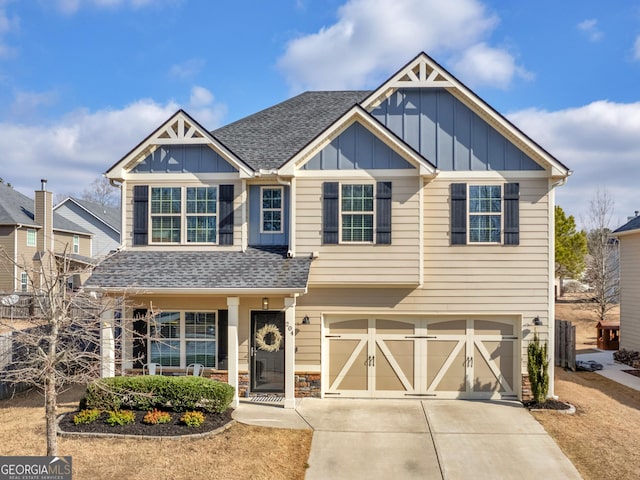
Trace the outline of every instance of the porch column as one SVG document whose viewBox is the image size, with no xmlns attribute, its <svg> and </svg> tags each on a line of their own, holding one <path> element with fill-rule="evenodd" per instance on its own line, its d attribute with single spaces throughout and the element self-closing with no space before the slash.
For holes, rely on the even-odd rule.
<svg viewBox="0 0 640 480">
<path fill-rule="evenodd" d="M 228 315 L 228 346 L 227 350 L 228 354 L 228 382 L 235 390 L 234 396 L 231 407 L 236 409 L 239 403 L 238 388 L 238 363 L 239 359 L 238 350 L 238 334 L 239 312 L 239 297 L 227 297 Z"/>
<path fill-rule="evenodd" d="M 115 376 L 115 351 L 114 328 L 114 312 L 112 309 L 108 309 L 101 313 L 100 325 L 101 339 L 100 337 L 101 367 L 101 377 L 111 377 Z"/>
<path fill-rule="evenodd" d="M 296 297 L 284 297 L 285 317 L 285 393 L 284 408 L 295 408 L 295 315 Z"/>
</svg>

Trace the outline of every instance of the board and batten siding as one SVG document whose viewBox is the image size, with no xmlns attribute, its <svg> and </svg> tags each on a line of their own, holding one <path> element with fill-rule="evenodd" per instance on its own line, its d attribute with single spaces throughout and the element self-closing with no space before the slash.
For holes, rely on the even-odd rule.
<svg viewBox="0 0 640 480">
<path fill-rule="evenodd" d="M 233 244 L 228 246 L 212 245 L 211 248 L 231 250 L 237 250 L 241 248 L 242 242 L 242 181 L 223 180 L 216 182 L 207 182 L 181 181 L 174 178 L 167 178 L 167 180 L 160 182 L 156 181 L 152 182 L 148 181 L 128 181 L 126 184 L 126 198 L 123 205 L 125 217 L 125 227 L 122 231 L 122 243 L 128 248 L 145 248 L 182 249 L 188 248 L 197 249 L 209 248 L 209 246 L 201 244 L 190 245 L 188 244 L 133 246 L 133 189 L 135 185 L 148 185 L 150 188 L 155 187 L 183 187 L 188 186 L 192 187 L 207 186 L 234 185 L 234 221 Z M 151 225 L 149 220 L 149 233 Z M 220 230 L 218 225 L 218 235 Z M 150 238 L 150 232 L 147 238 Z"/>
<path fill-rule="evenodd" d="M 640 232 L 629 234 L 620 237 L 620 318 L 620 347 L 631 350 L 640 351 L 640 299 Z"/>
<path fill-rule="evenodd" d="M 521 319 L 523 324 L 529 324 L 538 315 L 545 325 L 537 328 L 542 339 L 547 338 L 546 326 L 549 319 L 549 221 L 549 205 L 548 182 L 547 178 L 509 178 L 508 182 L 520 182 L 520 245 L 450 245 L 450 207 L 449 198 L 450 184 L 457 182 L 438 178 L 424 186 L 424 227 L 424 284 L 420 287 L 401 287 L 384 284 L 389 274 L 381 270 L 379 274 L 380 288 L 317 288 L 315 269 L 322 265 L 319 260 L 327 256 L 322 250 L 319 259 L 313 261 L 308 294 L 298 297 L 297 316 L 310 316 L 310 325 L 301 325 L 296 340 L 297 351 L 296 361 L 301 364 L 320 365 L 322 315 L 328 313 L 365 313 L 377 315 L 405 315 L 447 319 L 451 315 L 493 315 Z M 379 265 L 382 259 L 373 251 L 364 262 Z M 527 335 L 522 344 L 524 366 Z M 493 183 L 485 180 L 475 182 L 470 180 L 469 184 Z M 414 218 L 412 224 L 415 233 L 419 222 Z M 315 230 L 310 224 L 306 229 L 310 232 Z M 395 268 L 390 264 L 385 267 L 391 271 Z"/>
<path fill-rule="evenodd" d="M 376 179 L 350 178 L 347 174 L 339 179 L 343 184 L 372 183 L 376 181 L 392 182 L 392 241 L 390 245 L 378 245 L 374 243 L 351 243 L 325 246 L 322 242 L 322 208 L 323 194 L 322 188 L 324 179 L 303 177 L 296 179 L 296 247 L 298 256 L 318 252 L 318 258 L 313 260 L 309 280 L 309 288 L 334 285 L 419 285 L 419 261 L 420 257 L 418 220 L 419 216 L 419 188 L 421 181 L 417 176 L 391 177 L 381 177 Z"/>
</svg>

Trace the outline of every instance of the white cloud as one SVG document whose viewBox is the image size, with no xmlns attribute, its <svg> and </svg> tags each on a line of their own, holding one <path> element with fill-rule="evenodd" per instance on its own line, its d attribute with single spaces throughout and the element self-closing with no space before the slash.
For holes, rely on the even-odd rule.
<svg viewBox="0 0 640 480">
<path fill-rule="evenodd" d="M 370 87 L 392 72 L 387 70 L 389 65 L 398 65 L 398 61 L 408 61 L 420 51 L 425 51 L 440 58 L 456 55 L 461 66 L 468 66 L 471 53 L 464 53 L 469 49 L 478 52 L 481 46 L 481 51 L 492 63 L 492 68 L 497 68 L 498 72 L 489 76 L 484 68 L 474 72 L 467 68 L 466 82 L 473 83 L 499 78 L 502 86 L 508 83 L 520 72 L 510 52 L 486 45 L 487 38 L 495 28 L 499 21 L 479 0 L 450 0 L 446 2 L 439 0 L 349 0 L 337 10 L 339 19 L 334 24 L 290 41 L 283 56 L 278 60 L 278 65 L 294 90 L 311 89 L 333 89 Z"/>
<path fill-rule="evenodd" d="M 172 77 L 184 80 L 185 79 L 189 79 L 195 77 L 202 69 L 206 63 L 203 59 L 197 58 L 193 58 L 185 61 L 181 63 L 172 65 L 169 70 L 169 75 Z"/>
<path fill-rule="evenodd" d="M 597 23 L 597 19 L 586 19 L 578 24 L 577 28 L 587 34 L 590 41 L 592 42 L 596 42 L 602 39 L 604 35 L 603 32 L 598 29 Z"/>
<path fill-rule="evenodd" d="M 480 84 L 491 85 L 498 88 L 505 89 L 509 86 L 515 74 L 528 80 L 532 76 L 522 68 L 517 66 L 514 57 L 504 50 L 491 47 L 483 43 L 479 43 L 470 47 L 464 51 L 458 60 L 454 62 L 453 68 L 460 77 L 465 79 L 465 83 L 475 86 Z"/>
<path fill-rule="evenodd" d="M 615 198 L 615 221 L 621 225 L 634 210 L 640 210 L 640 201 L 637 194 L 637 180 L 640 176 L 640 129 L 640 103 L 623 104 L 606 101 L 597 101 L 587 105 L 553 112 L 530 109 L 507 115 L 511 120 L 547 150 L 574 171 L 567 184 L 557 190 L 557 202 L 567 213 L 575 215 L 577 220 L 583 219 L 587 212 L 589 201 L 597 187 L 605 189 Z"/>
<path fill-rule="evenodd" d="M 31 196 L 39 178 L 48 178 L 50 190 L 59 193 L 79 193 L 99 175 L 110 167 L 176 111 L 180 106 L 172 100 L 162 105 L 146 98 L 119 109 L 106 109 L 93 112 L 83 109 L 72 111 L 50 124 L 21 124 L 5 122 L 0 123 L 0 149 L 3 153 L 2 177 L 23 193 Z M 191 106 L 195 108 L 189 111 L 207 130 L 216 128 L 224 108 L 214 104 L 212 95 L 200 87 L 193 87 Z"/>
</svg>

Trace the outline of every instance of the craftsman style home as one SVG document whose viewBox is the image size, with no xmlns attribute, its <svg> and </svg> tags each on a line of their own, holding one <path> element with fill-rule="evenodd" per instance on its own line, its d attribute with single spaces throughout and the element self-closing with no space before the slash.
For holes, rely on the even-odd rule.
<svg viewBox="0 0 640 480">
<path fill-rule="evenodd" d="M 565 182 L 571 171 L 423 52 L 374 91 L 310 91 L 211 132 L 181 109 L 105 172 L 111 181 L 122 185 L 122 248 L 99 265 L 85 286 L 103 295 L 128 295 L 138 306 L 122 318 L 135 318 L 133 329 L 148 336 L 145 342 L 132 335 L 123 339 L 123 371 L 134 371 L 149 362 L 161 364 L 165 371 L 183 369 L 192 362 L 206 365 L 206 374 L 230 382 L 240 395 L 279 394 L 290 408 L 296 396 L 415 398 L 521 398 L 526 377 L 526 348 L 535 331 L 544 339 L 553 342 L 554 189 Z M 115 372 L 111 326 L 105 320 L 103 374 Z"/>
</svg>

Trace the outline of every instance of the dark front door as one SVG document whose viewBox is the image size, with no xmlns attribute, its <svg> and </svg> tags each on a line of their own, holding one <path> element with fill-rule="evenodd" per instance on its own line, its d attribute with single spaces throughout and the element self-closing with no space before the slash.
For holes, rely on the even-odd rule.
<svg viewBox="0 0 640 480">
<path fill-rule="evenodd" d="M 273 392 L 284 393 L 284 367 L 285 363 L 284 346 L 285 339 L 284 335 L 285 329 L 284 312 L 252 312 L 251 349 L 251 392 Z"/>
</svg>

